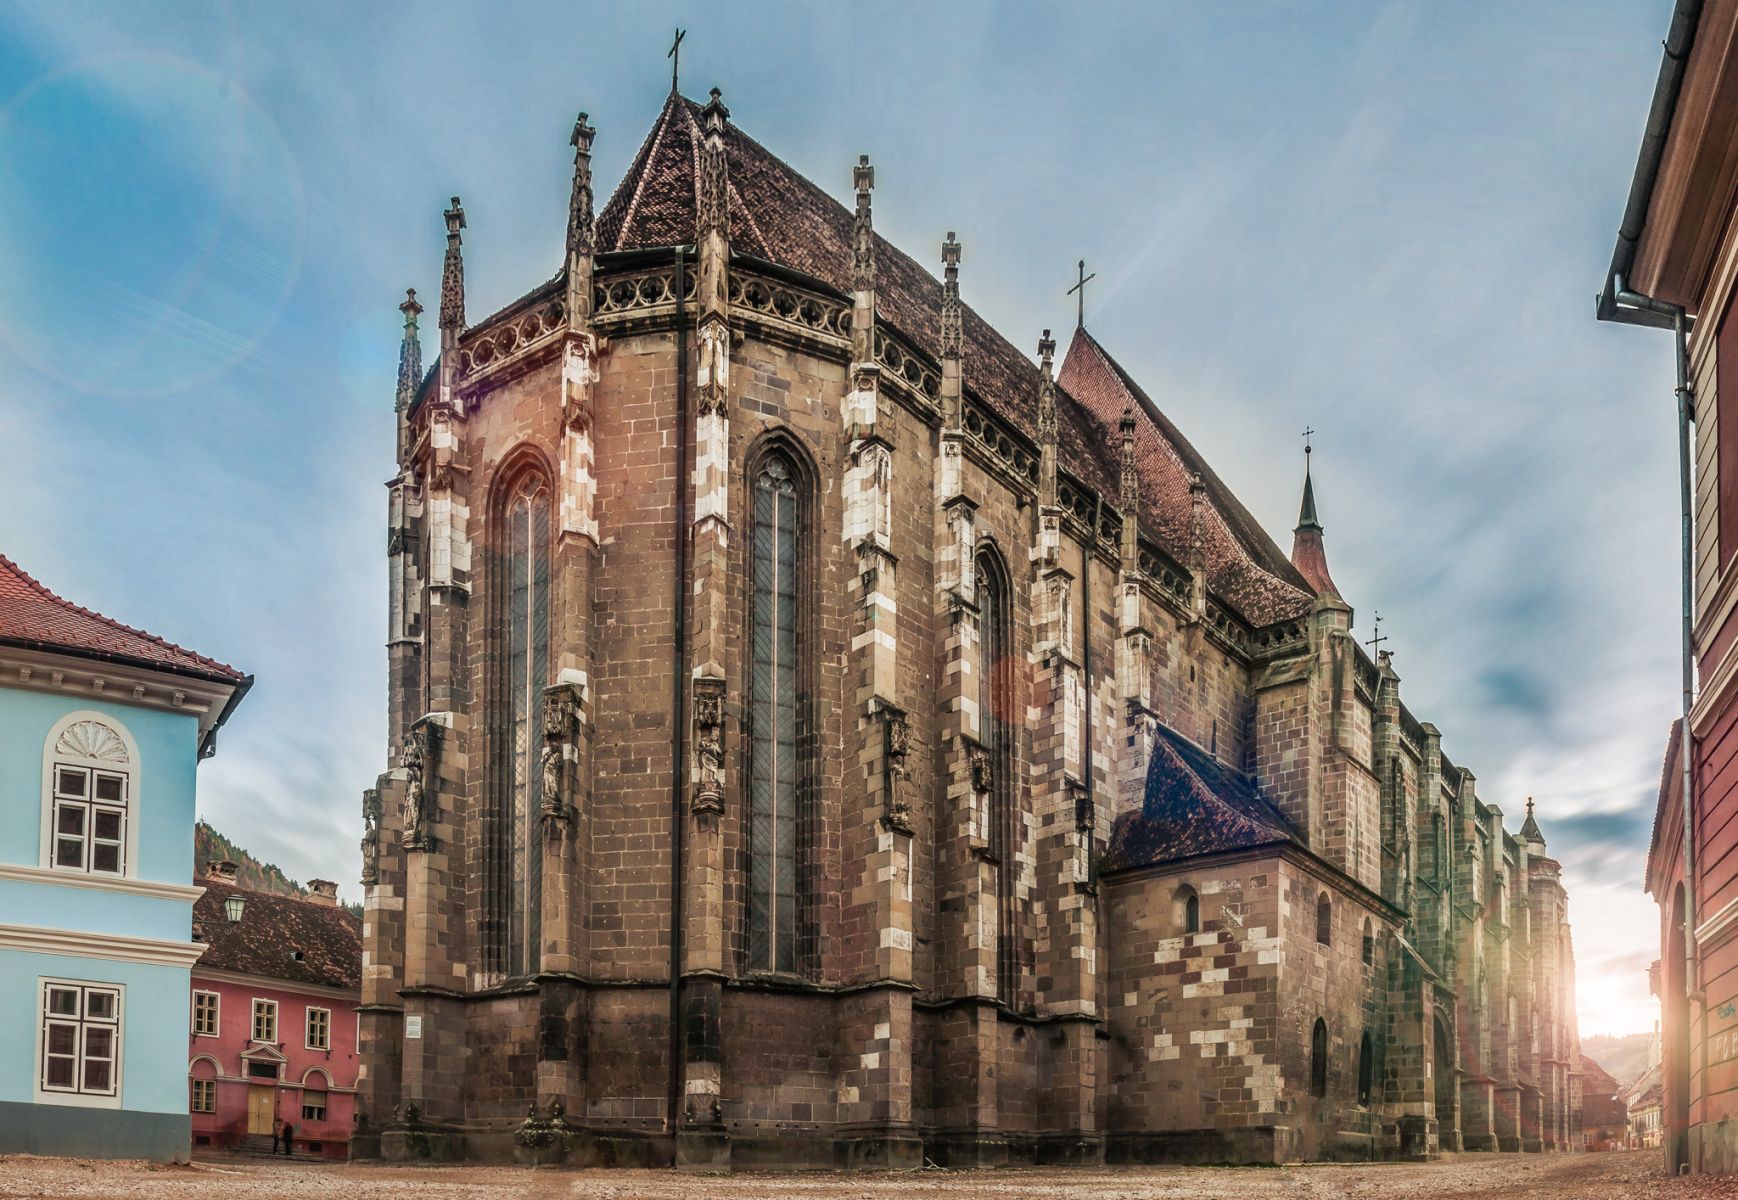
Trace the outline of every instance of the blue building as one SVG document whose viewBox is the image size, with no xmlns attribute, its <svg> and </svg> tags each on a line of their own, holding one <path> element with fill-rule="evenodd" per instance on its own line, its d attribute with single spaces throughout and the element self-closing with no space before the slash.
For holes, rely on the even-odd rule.
<svg viewBox="0 0 1738 1200">
<path fill-rule="evenodd" d="M 187 1070 L 190 968 L 204 948 L 190 939 L 192 906 L 202 889 L 192 886 L 196 764 L 213 751 L 215 734 L 253 681 L 232 668 L 64 601 L 0 556 L 0 1014 L 0 1152 L 186 1160 L 190 1146 Z"/>
</svg>

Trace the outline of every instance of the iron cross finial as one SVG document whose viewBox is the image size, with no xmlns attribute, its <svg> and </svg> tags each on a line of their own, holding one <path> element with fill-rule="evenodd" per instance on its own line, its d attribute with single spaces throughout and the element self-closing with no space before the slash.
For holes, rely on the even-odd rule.
<svg viewBox="0 0 1738 1200">
<path fill-rule="evenodd" d="M 1364 644 L 1371 648 L 1372 653 L 1379 653 L 1381 644 L 1389 640 L 1387 636 L 1381 633 L 1382 618 L 1378 609 L 1374 614 L 1374 636 Z"/>
<path fill-rule="evenodd" d="M 1078 294 L 1077 307 L 1077 328 L 1084 328 L 1084 288 L 1085 284 L 1096 277 L 1096 272 L 1089 274 L 1085 271 L 1084 258 L 1078 262 L 1079 279 L 1076 285 L 1070 288 L 1066 294 Z"/>
<path fill-rule="evenodd" d="M 672 93 L 676 93 L 678 89 L 679 63 L 679 47 L 685 36 L 685 29 L 676 28 L 673 43 L 666 56 L 672 60 Z"/>
<path fill-rule="evenodd" d="M 1306 428 L 1301 435 L 1305 441 L 1305 450 L 1306 456 L 1310 455 L 1312 451 L 1311 438 L 1316 431 L 1311 427 L 1306 424 Z"/>
</svg>

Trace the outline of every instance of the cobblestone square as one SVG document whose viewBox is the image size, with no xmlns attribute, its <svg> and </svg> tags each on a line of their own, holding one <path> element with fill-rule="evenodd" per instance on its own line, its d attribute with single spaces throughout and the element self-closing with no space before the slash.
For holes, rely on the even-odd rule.
<svg viewBox="0 0 1738 1200">
<path fill-rule="evenodd" d="M 165 1200 L 454 1200 L 491 1197 L 594 1200 L 901 1200 L 908 1198 L 1119 1200 L 1153 1197 L 1180 1200 L 1270 1200 L 1274 1197 L 1304 1197 L 1313 1200 L 1433 1200 L 1437 1198 L 1525 1196 L 1532 1200 L 1738 1196 L 1738 1181 L 1664 1176 L 1656 1152 L 1538 1156 L 1468 1154 L 1426 1164 L 1298 1165 L 1279 1168 L 1217 1168 L 1041 1169 L 967 1172 L 873 1173 L 798 1173 L 713 1175 L 631 1170 L 564 1171 L 472 1166 L 428 1168 L 349 1164 L 282 1164 L 247 1158 L 199 1160 L 188 1166 L 15 1156 L 0 1158 L 0 1199 L 150 1197 Z"/>
</svg>

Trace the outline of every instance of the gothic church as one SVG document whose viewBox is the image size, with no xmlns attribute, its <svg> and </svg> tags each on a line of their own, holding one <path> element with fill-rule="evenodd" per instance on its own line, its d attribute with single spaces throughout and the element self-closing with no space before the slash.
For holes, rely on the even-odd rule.
<svg viewBox="0 0 1738 1200">
<path fill-rule="evenodd" d="M 852 164 L 853 212 L 740 131 L 716 91 L 701 105 L 673 92 L 624 179 L 595 215 L 588 118 L 577 121 L 565 261 L 556 275 L 494 315 L 467 319 L 460 201 L 448 208 L 437 363 L 423 371 L 415 293 L 407 297 L 389 517 L 391 767 L 364 796 L 365 951 L 358 1156 L 746 1168 L 1429 1156 L 1443 1149 L 1567 1150 L 1580 1142 L 1572 956 L 1564 892 L 1532 813 L 1518 836 L 1403 702 L 1391 660 L 1365 654 L 1328 565 L 1309 478 L 1289 558 L 1103 345 L 1078 327 L 1058 369 L 1047 330 L 1032 361 L 961 302 L 962 246 L 949 235 L 936 277 L 872 231 L 873 166 Z"/>
</svg>

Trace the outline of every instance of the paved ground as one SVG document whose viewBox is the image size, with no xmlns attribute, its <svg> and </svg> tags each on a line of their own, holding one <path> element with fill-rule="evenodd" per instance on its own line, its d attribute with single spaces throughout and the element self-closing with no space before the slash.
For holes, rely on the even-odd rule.
<svg viewBox="0 0 1738 1200">
<path fill-rule="evenodd" d="M 1278 1196 L 1314 1200 L 1445 1200 L 1450 1197 L 1524 1196 L 1531 1200 L 1637 1197 L 1658 1200 L 1738 1196 L 1738 1180 L 1670 1179 L 1661 1174 L 1656 1153 L 1540 1156 L 1462 1155 L 1436 1163 L 1365 1166 L 1312 1165 L 1276 1169 L 1154 1168 L 895 1174 L 802 1174 L 701 1176 L 649 1171 L 538 1171 L 477 1167 L 425 1168 L 271 1163 L 263 1160 L 204 1160 L 185 1167 L 27 1157 L 0 1157 L 0 1198 L 149 1197 L 176 1200 L 480 1200 L 496 1197 L 592 1200 L 903 1200 L 908 1197 L 1068 1200 L 1269 1200 Z"/>
</svg>

